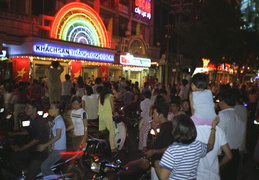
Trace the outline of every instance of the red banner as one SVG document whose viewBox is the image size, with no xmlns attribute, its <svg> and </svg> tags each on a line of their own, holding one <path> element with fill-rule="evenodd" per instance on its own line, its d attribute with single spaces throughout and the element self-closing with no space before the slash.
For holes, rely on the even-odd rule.
<svg viewBox="0 0 259 180">
<path fill-rule="evenodd" d="M 104 78 L 108 78 L 108 66 L 100 66 L 100 77 Z"/>
<path fill-rule="evenodd" d="M 77 77 L 81 75 L 81 73 L 82 63 L 79 61 L 75 61 L 71 62 L 71 67 L 72 67 L 71 71 L 71 75 L 72 79 L 77 78 L 79 78 Z"/>
<path fill-rule="evenodd" d="M 29 81 L 30 62 L 29 58 L 24 58 L 20 57 L 14 58 L 13 56 L 12 60 L 13 74 L 13 78 L 14 80 L 23 81 Z"/>
</svg>

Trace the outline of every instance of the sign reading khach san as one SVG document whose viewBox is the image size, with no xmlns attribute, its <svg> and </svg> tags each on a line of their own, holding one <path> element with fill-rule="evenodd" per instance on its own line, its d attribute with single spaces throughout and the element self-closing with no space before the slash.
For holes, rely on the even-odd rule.
<svg viewBox="0 0 259 180">
<path fill-rule="evenodd" d="M 76 59 L 83 60 L 99 61 L 108 62 L 114 62 L 114 58 L 115 54 L 116 53 L 99 50 L 83 48 L 74 47 L 72 46 L 68 46 L 50 43 L 36 42 L 33 46 L 33 51 L 35 55 L 44 56 L 48 56 L 60 58 Z"/>
</svg>

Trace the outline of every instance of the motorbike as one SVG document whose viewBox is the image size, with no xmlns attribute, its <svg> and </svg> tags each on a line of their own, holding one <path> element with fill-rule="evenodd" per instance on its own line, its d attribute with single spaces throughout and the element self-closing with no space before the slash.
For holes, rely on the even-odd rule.
<svg viewBox="0 0 259 180">
<path fill-rule="evenodd" d="M 108 173 L 112 173 L 117 172 L 122 169 L 123 170 L 128 170 L 128 168 L 121 165 L 121 161 L 119 159 L 115 162 L 112 162 L 107 160 L 103 160 L 96 156 L 93 156 L 91 159 L 91 163 L 90 168 L 93 173 L 94 171 L 94 174 L 92 178 L 92 180 L 109 180 L 109 178 L 107 176 Z"/>
<path fill-rule="evenodd" d="M 126 164 L 125 166 L 127 169 L 127 171 L 123 170 L 119 170 L 116 174 L 118 180 L 132 180 L 130 179 L 139 180 L 149 180 L 151 175 L 151 160 L 145 156 L 141 158 L 134 161 L 132 161 Z"/>
<path fill-rule="evenodd" d="M 21 144 L 21 140 L 20 137 L 11 138 L 4 136 L 0 136 L 0 164 L 1 172 L 0 179 L 7 180 L 24 180 L 26 177 L 27 172 L 28 172 L 26 168 L 28 164 L 27 165 L 27 161 L 19 162 L 21 161 L 13 162 L 9 159 L 13 156 L 12 145 L 13 144 Z M 55 177 L 51 178 L 56 178 L 70 180 L 68 179 L 75 180 L 82 180 L 84 176 L 84 174 L 80 167 L 79 160 L 83 154 L 85 152 L 83 151 L 77 151 L 73 152 L 62 152 L 63 156 L 61 160 L 60 160 L 51 167 L 52 171 L 55 173 Z M 39 172 L 36 177 L 36 179 L 43 179 L 43 176 L 41 172 Z M 18 162 L 23 165 L 22 166 L 16 167 Z M 26 155 L 23 159 L 28 159 Z"/>
</svg>

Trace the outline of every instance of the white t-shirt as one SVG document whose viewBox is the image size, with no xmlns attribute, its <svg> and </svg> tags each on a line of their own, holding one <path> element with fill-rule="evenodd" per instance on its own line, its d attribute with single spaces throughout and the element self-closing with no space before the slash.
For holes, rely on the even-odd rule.
<svg viewBox="0 0 259 180">
<path fill-rule="evenodd" d="M 236 112 L 234 108 L 226 108 L 228 109 L 221 110 L 218 115 L 220 119 L 218 126 L 219 127 L 225 132 L 228 143 L 230 147 L 230 149 L 240 149 L 245 137 L 245 132 L 246 126 L 244 121 L 242 121 L 240 117 Z"/>
<path fill-rule="evenodd" d="M 71 114 L 71 118 L 74 126 L 74 130 L 73 134 L 76 136 L 80 136 L 84 135 L 84 130 L 83 117 L 83 113 L 84 113 L 86 112 L 82 109 L 84 108 L 81 108 L 77 110 L 72 110 Z"/>
<path fill-rule="evenodd" d="M 213 96 L 211 90 L 206 89 L 202 91 L 196 91 L 192 92 L 193 96 L 193 102 L 194 116 L 199 117 L 197 118 L 208 119 L 214 119 L 216 116 L 215 109 L 215 105 L 213 101 Z"/>
<path fill-rule="evenodd" d="M 99 94 L 91 94 L 90 96 L 86 95 L 83 96 L 82 99 L 85 103 L 85 110 L 87 114 L 87 119 L 97 119 L 98 117 L 98 100 Z"/>
<path fill-rule="evenodd" d="M 200 159 L 197 172 L 197 180 L 220 180 L 219 172 L 218 155 L 220 152 L 220 147 L 226 144 L 227 144 L 227 142 L 225 134 L 219 127 L 216 127 L 215 140 L 214 147 L 210 152 L 209 151 L 205 157 Z M 197 135 L 196 140 L 198 140 L 204 143 L 208 143 L 208 141 L 211 131 L 211 126 L 205 125 L 196 125 Z"/>
</svg>

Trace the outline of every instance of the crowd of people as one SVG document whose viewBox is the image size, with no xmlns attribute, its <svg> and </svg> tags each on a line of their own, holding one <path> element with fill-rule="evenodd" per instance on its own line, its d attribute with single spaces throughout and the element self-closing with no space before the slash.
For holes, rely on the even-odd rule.
<svg viewBox="0 0 259 180">
<path fill-rule="evenodd" d="M 151 179 L 208 179 L 208 176 L 212 179 L 232 180 L 237 179 L 238 169 L 242 163 L 242 157 L 246 150 L 246 132 L 248 119 L 253 119 L 257 116 L 258 86 L 239 86 L 222 85 L 217 88 L 209 82 L 208 75 L 199 73 L 191 77 L 187 75 L 177 84 L 165 86 L 156 79 L 143 84 L 141 90 L 138 82 L 132 82 L 123 77 L 117 82 L 103 81 L 100 77 L 96 78 L 94 83 L 87 84 L 80 75 L 76 81 L 72 82 L 69 73 L 65 75 L 65 81 L 61 83 L 59 78 L 63 69 L 58 62 L 52 62 L 47 71 L 47 82 L 34 80 L 30 83 L 24 82 L 6 81 L 3 85 L 4 104 L 6 109 L 12 109 L 14 113 L 14 125 L 12 135 L 19 134 L 19 125 L 18 114 L 24 111 L 33 119 L 33 126 L 25 134 L 31 134 L 32 141 L 25 145 L 13 147 L 15 151 L 22 151 L 26 149 L 37 153 L 31 153 L 31 175 L 26 179 L 33 179 L 37 168 L 41 168 L 44 176 L 53 175 L 49 167 L 61 158 L 58 152 L 65 151 L 69 147 L 76 149 L 85 147 L 87 136 L 88 120 L 99 120 L 99 130 L 108 130 L 111 153 L 118 153 L 114 141 L 115 134 L 113 116 L 117 114 L 118 107 L 123 107 L 125 116 L 131 116 L 133 112 L 141 111 L 138 123 L 139 133 L 138 137 L 139 141 L 138 148 L 140 152 L 151 158 L 153 163 Z M 36 104 L 49 106 L 49 113 L 53 118 L 53 124 L 51 128 L 51 138 L 45 137 L 47 133 L 36 124 L 42 121 L 36 112 L 40 108 Z M 148 143 L 148 134 L 150 129 L 159 129 L 156 135 L 156 139 L 152 147 Z M 255 153 L 255 160 L 259 161 L 259 146 Z M 47 151 L 52 154 L 46 155 Z M 41 153 L 38 157 L 34 155 Z M 243 105 L 248 104 L 248 108 Z"/>
</svg>

